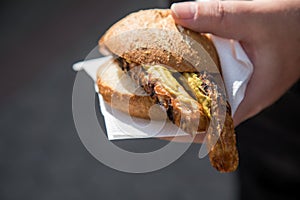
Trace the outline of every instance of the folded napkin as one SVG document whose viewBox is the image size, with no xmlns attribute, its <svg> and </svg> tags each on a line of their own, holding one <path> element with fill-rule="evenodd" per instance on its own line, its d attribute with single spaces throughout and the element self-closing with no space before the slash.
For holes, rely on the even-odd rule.
<svg viewBox="0 0 300 200">
<path fill-rule="evenodd" d="M 133 117 L 114 109 L 104 102 L 101 95 L 99 94 L 100 109 L 105 121 L 107 132 L 108 140 L 141 138 L 162 137 L 184 135 L 188 135 L 171 122 L 167 120 L 167 116 L 163 116 L 163 120 L 159 121 L 153 120 L 147 120 Z M 232 114 L 234 114 L 237 108 L 243 99 L 248 82 L 253 70 L 253 66 L 239 43 L 235 41 L 220 38 L 216 36 L 212 36 L 212 40 L 218 52 L 222 69 L 224 82 L 228 95 L 228 99 L 232 109 Z M 110 60 L 110 56 L 96 59 L 79 62 L 73 65 L 73 69 L 76 71 L 83 70 L 96 82 L 97 69 L 102 65 Z M 95 90 L 98 91 L 96 84 L 95 85 Z"/>
</svg>

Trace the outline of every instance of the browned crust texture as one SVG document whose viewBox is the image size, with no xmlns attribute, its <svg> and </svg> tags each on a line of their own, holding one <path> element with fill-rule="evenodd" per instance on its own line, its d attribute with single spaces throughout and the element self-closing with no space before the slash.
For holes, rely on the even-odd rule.
<svg viewBox="0 0 300 200">
<path fill-rule="evenodd" d="M 239 161 L 238 152 L 236 145 L 236 136 L 234 130 L 233 121 L 231 116 L 229 112 L 226 113 L 226 114 L 224 126 L 222 131 L 220 137 L 217 142 L 214 146 L 209 153 L 209 157 L 210 159 L 211 165 L 221 172 L 230 172 L 235 171 L 238 166 Z"/>
<path fill-rule="evenodd" d="M 104 84 L 106 83 L 101 82 L 101 80 L 98 76 L 97 84 L 99 89 L 99 92 L 102 96 L 104 100 L 114 108 L 126 113 L 130 114 L 130 116 L 132 116 L 146 119 L 150 119 L 149 115 L 149 111 L 152 106 L 155 105 L 155 101 L 149 96 L 140 96 L 132 94 L 127 94 L 121 93 L 111 88 L 111 86 Z"/>
<path fill-rule="evenodd" d="M 183 55 L 192 55 L 196 52 L 192 52 L 190 47 L 183 38 L 182 31 L 184 32 L 193 39 L 200 43 L 219 67 L 218 56 L 213 44 L 207 35 L 194 32 L 181 27 L 179 32 L 179 29 L 171 15 L 171 11 L 168 9 L 151 9 L 149 10 L 144 10 L 130 14 L 113 25 L 104 35 L 99 41 L 100 51 L 103 52 L 107 50 L 125 59 L 126 60 L 140 64 L 164 64 L 172 67 L 179 72 L 195 72 L 196 70 L 189 61 L 183 59 Z M 156 32 L 157 28 L 159 30 L 165 30 L 162 32 Z"/>
</svg>

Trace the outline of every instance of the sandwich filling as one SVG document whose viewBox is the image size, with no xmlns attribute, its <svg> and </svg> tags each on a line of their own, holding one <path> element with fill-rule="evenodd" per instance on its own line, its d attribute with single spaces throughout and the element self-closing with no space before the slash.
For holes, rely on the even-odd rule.
<svg viewBox="0 0 300 200">
<path fill-rule="evenodd" d="M 209 87 L 202 78 L 203 77 L 199 74 L 195 73 L 188 73 L 184 72 L 183 75 L 187 82 L 193 93 L 196 97 L 198 101 L 203 107 L 205 113 L 210 119 L 211 117 L 211 113 L 210 109 L 211 103 L 211 99 L 209 96 Z"/>
<path fill-rule="evenodd" d="M 200 73 L 179 73 L 165 66 L 159 65 L 139 65 L 134 63 L 130 63 L 120 57 L 116 60 L 119 62 L 121 68 L 140 86 L 153 98 L 156 99 L 156 102 L 165 108 L 169 119 L 185 131 L 191 134 L 195 134 L 201 131 L 205 131 L 206 127 L 202 124 L 208 124 L 206 123 L 211 117 L 211 102 L 209 86 L 203 78 L 206 78 Z"/>
<path fill-rule="evenodd" d="M 133 79 L 136 84 L 140 86 L 159 104 L 165 109 L 169 119 L 176 125 L 186 132 L 193 135 L 207 130 L 208 124 L 212 123 L 213 130 L 208 133 L 207 142 L 207 146 L 210 150 L 210 160 L 213 166 L 220 171 L 234 171 L 238 164 L 238 155 L 236 147 L 236 143 L 233 124 L 230 111 L 230 106 L 217 86 L 212 75 L 204 71 L 191 73 L 189 72 L 180 73 L 161 65 L 142 65 L 128 62 L 124 59 L 119 57 L 117 60 L 122 70 L 128 74 Z M 224 105 L 227 110 L 225 118 L 224 126 L 221 126 L 220 122 L 212 117 L 220 114 L 219 105 Z"/>
</svg>

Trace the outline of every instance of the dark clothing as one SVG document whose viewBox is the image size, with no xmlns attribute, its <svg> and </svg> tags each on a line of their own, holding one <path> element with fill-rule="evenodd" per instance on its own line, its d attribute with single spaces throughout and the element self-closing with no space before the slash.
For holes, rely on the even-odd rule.
<svg viewBox="0 0 300 200">
<path fill-rule="evenodd" d="M 272 106 L 268 108 L 263 112 L 254 118 L 244 123 L 237 128 L 238 144 L 240 155 L 239 178 L 241 191 L 240 196 L 242 200 L 277 199 L 300 199 L 300 194 L 296 187 L 300 185 L 300 126 L 300 122 L 299 118 L 300 110 L 299 101 L 300 103 L 299 81 L 294 87 Z"/>
</svg>

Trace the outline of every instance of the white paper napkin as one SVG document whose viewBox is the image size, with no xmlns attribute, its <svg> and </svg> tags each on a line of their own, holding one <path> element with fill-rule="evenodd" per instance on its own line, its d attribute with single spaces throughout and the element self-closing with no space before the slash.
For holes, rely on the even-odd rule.
<svg viewBox="0 0 300 200">
<path fill-rule="evenodd" d="M 219 56 L 222 69 L 222 73 L 224 81 L 228 96 L 228 100 L 231 106 L 232 111 L 232 115 L 235 113 L 239 105 L 244 97 L 246 88 L 253 71 L 253 65 L 246 54 L 241 46 L 237 41 L 225 39 L 212 35 L 212 40 L 217 50 Z"/>
<path fill-rule="evenodd" d="M 100 109 L 104 117 L 107 131 L 108 140 L 141 138 L 162 137 L 184 135 L 189 135 L 184 132 L 165 118 L 166 120 L 157 121 L 153 120 L 148 120 L 131 117 L 128 115 L 112 108 L 103 101 L 101 95 L 99 95 Z M 246 87 L 253 70 L 253 66 L 247 56 L 238 42 L 220 38 L 212 35 L 212 39 L 215 45 L 219 55 L 222 68 L 224 81 L 228 94 L 228 99 L 232 109 L 232 114 L 234 114 L 238 106 L 243 99 L 245 93 Z M 85 70 L 90 77 L 95 81 L 98 68 L 105 63 L 109 61 L 112 57 L 105 57 L 76 63 L 73 66 L 74 71 Z M 95 92 L 99 91 L 95 83 L 95 85 Z"/>
</svg>

